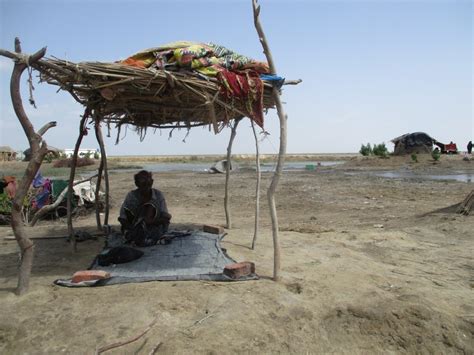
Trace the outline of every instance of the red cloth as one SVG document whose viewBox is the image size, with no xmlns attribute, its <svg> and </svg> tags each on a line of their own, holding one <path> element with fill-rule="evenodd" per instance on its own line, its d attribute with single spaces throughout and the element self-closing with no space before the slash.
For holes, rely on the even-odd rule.
<svg viewBox="0 0 474 355">
<path fill-rule="evenodd" d="M 250 70 L 236 72 L 232 72 L 224 69 L 218 73 L 217 78 L 221 84 L 221 94 L 229 100 L 235 99 L 243 101 L 245 104 L 246 112 L 244 112 L 262 128 L 264 124 L 263 111 L 263 83 L 256 71 Z"/>
</svg>

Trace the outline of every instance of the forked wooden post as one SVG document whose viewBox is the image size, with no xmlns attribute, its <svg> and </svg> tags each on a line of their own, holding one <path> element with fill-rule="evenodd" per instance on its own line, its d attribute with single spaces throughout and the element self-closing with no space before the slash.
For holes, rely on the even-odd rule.
<svg viewBox="0 0 474 355">
<path fill-rule="evenodd" d="M 274 249 L 274 273 L 273 277 L 276 282 L 280 279 L 280 250 L 279 239 L 278 220 L 276 211 L 274 195 L 280 179 L 286 153 L 287 135 L 287 117 L 284 111 L 280 98 L 280 91 L 275 87 L 273 87 L 272 96 L 275 102 L 280 122 L 280 143 L 279 154 L 276 169 L 269 188 L 267 192 L 267 196 L 269 205 L 272 223 L 272 229 Z M 270 49 L 267 43 L 264 32 L 259 20 L 260 8 L 257 0 L 252 0 L 254 19 L 254 24 L 268 62 L 271 74 L 276 74 L 276 68 L 274 64 Z"/>
<path fill-rule="evenodd" d="M 104 221 L 104 225 L 108 225 L 109 213 L 109 181 L 108 170 L 107 159 L 104 141 L 103 142 L 103 137 L 100 125 L 100 119 L 96 119 L 95 124 L 95 130 L 97 139 L 100 147 L 101 155 L 101 161 L 100 165 L 103 169 L 105 184 L 105 202 Z M 100 181 L 98 181 L 96 192 L 96 207 L 99 199 L 99 193 Z M 98 215 L 98 220 L 100 223 L 100 215 Z M 95 212 L 98 213 L 97 207 Z"/>
<path fill-rule="evenodd" d="M 98 170 L 95 195 L 96 199 L 95 200 L 95 206 L 96 220 L 97 228 L 100 232 L 102 229 L 102 224 L 100 216 L 100 202 L 98 197 L 99 197 L 100 190 L 103 171 L 104 165 L 104 161 L 101 155 L 100 164 Z M 98 141 L 99 141 L 98 130 L 100 130 L 101 129 L 97 127 L 97 123 L 96 121 L 95 132 L 97 140 Z"/>
<path fill-rule="evenodd" d="M 232 126 L 231 133 L 227 149 L 227 157 L 226 170 L 225 191 L 224 206 L 225 210 L 226 220 L 226 228 L 231 229 L 232 227 L 231 217 L 229 207 L 229 191 L 228 193 L 229 185 L 229 181 L 231 165 L 231 159 L 232 145 L 236 135 L 236 130 L 239 123 L 241 119 L 235 119 L 234 125 Z"/>
<path fill-rule="evenodd" d="M 67 217 L 68 233 L 73 251 L 77 250 L 76 240 L 73 226 L 72 221 L 72 209 L 73 189 L 75 174 L 77 163 L 78 153 L 83 137 L 87 131 L 85 126 L 90 113 L 89 109 L 87 107 L 80 122 L 79 129 L 79 135 L 76 142 L 74 152 L 71 161 L 70 176 L 68 185 L 67 202 Z"/>
<path fill-rule="evenodd" d="M 43 48 L 31 56 L 21 54 L 21 46 L 19 38 L 15 38 L 15 53 L 0 50 L 0 55 L 14 59 L 15 63 L 10 82 L 10 91 L 13 107 L 28 140 L 31 151 L 31 157 L 24 174 L 20 182 L 13 201 L 11 217 L 11 226 L 21 252 L 21 261 L 18 282 L 15 294 L 22 295 L 28 290 L 34 253 L 34 244 L 25 234 L 22 217 L 23 202 L 33 180 L 40 167 L 45 156 L 50 150 L 47 145 L 46 141 L 42 140 L 42 135 L 50 128 L 56 126 L 56 122 L 50 122 L 36 132 L 23 107 L 20 91 L 20 79 L 23 72 L 28 66 L 36 62 L 46 54 L 46 48 Z"/>
<path fill-rule="evenodd" d="M 97 179 L 95 195 L 96 199 L 95 200 L 95 206 L 96 220 L 97 228 L 100 232 L 102 229 L 102 224 L 100 216 L 100 202 L 98 196 L 99 196 L 102 178 L 104 166 L 104 161 L 101 153 L 100 163 L 98 171 L 98 175 Z M 100 123 L 96 119 L 94 129 L 95 127 L 95 133 L 97 140 L 100 146 L 99 140 L 100 141 L 99 137 L 100 133 Z"/>
<path fill-rule="evenodd" d="M 255 127 L 253 120 L 251 121 L 252 128 L 255 140 L 256 150 L 256 169 L 257 179 L 256 186 L 255 217 L 254 234 L 251 247 L 254 251 L 256 242 L 258 236 L 259 224 L 260 200 L 260 189 L 261 179 L 260 160 L 259 145 L 257 133 Z"/>
</svg>

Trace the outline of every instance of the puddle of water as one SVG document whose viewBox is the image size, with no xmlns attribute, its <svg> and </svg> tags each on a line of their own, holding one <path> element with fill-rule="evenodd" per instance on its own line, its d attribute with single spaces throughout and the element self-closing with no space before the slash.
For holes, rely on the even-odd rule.
<svg viewBox="0 0 474 355">
<path fill-rule="evenodd" d="M 153 172 L 189 171 L 198 172 L 206 172 L 214 163 L 156 163 L 154 164 L 147 164 L 143 165 L 143 169 Z M 318 162 L 285 162 L 283 169 L 284 171 L 288 171 L 316 169 L 317 171 Z M 274 171 L 276 164 L 261 164 L 261 172 L 269 172 Z M 319 163 L 319 166 L 332 166 L 341 164 L 345 161 L 324 161 Z M 239 169 L 255 170 L 255 165 L 245 163 L 245 164 L 238 165 L 237 171 Z M 134 172 L 141 169 L 112 169 L 109 171 L 122 172 Z M 311 165 L 313 169 L 309 168 Z"/>
<path fill-rule="evenodd" d="M 405 178 L 410 179 L 433 180 L 450 180 L 454 181 L 470 183 L 474 182 L 474 173 L 468 172 L 463 172 L 457 171 L 456 174 L 423 174 L 415 173 L 411 171 L 387 171 L 383 172 L 370 172 L 366 174 L 387 178 Z M 359 174 L 360 173 L 347 173 L 351 175 Z"/>
</svg>

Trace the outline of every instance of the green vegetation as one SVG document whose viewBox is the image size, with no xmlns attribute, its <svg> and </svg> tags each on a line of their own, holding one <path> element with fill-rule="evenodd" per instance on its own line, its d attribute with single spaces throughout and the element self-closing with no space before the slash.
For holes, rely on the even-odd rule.
<svg viewBox="0 0 474 355">
<path fill-rule="evenodd" d="M 384 158 L 388 157 L 389 153 L 385 143 L 375 144 L 374 143 L 373 148 L 370 143 L 367 143 L 367 145 L 362 144 L 359 153 L 364 156 L 368 156 L 372 155 Z"/>
<path fill-rule="evenodd" d="M 377 156 L 384 158 L 388 157 L 388 150 L 384 143 L 377 144 L 376 143 L 373 147 L 373 153 L 376 157 Z"/>
<path fill-rule="evenodd" d="M 435 161 L 439 161 L 440 157 L 441 157 L 441 153 L 440 153 L 439 149 L 434 149 L 436 150 L 433 150 L 431 155 L 434 160 Z"/>
<path fill-rule="evenodd" d="M 6 193 L 2 193 L 1 195 L 0 193 L 0 213 L 9 214 L 11 213 L 12 205 L 12 201 L 8 196 Z"/>
<path fill-rule="evenodd" d="M 411 156 L 411 160 L 416 163 L 418 162 L 417 154 L 416 153 L 412 153 Z"/>
<path fill-rule="evenodd" d="M 373 154 L 373 151 L 371 146 L 370 143 L 367 143 L 367 145 L 362 144 L 360 149 L 359 153 L 364 156 L 368 156 Z"/>
</svg>

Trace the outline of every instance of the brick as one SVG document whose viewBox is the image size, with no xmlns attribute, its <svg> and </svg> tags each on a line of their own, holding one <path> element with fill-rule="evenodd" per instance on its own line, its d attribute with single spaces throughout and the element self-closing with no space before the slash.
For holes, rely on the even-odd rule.
<svg viewBox="0 0 474 355">
<path fill-rule="evenodd" d="M 242 262 L 230 264 L 225 266 L 223 273 L 227 276 L 233 279 L 238 279 L 242 277 L 251 275 L 251 274 L 255 273 L 255 264 L 252 262 L 244 261 L 246 262 Z"/>
<path fill-rule="evenodd" d="M 213 234 L 217 234 L 219 235 L 224 233 L 224 228 L 220 226 L 208 225 L 203 225 L 203 231 L 209 233 Z"/>
<path fill-rule="evenodd" d="M 102 279 L 106 279 L 110 278 L 110 273 L 106 272 L 107 271 L 95 270 L 83 270 L 75 273 L 74 274 L 72 278 L 72 282 L 74 283 L 78 283 L 84 281 L 97 280 Z"/>
</svg>

